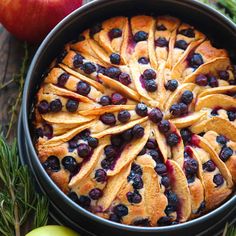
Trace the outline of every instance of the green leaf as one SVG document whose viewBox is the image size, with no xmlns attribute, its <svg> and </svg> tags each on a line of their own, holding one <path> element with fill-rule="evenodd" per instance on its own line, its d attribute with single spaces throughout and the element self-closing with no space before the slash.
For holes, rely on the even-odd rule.
<svg viewBox="0 0 236 236">
<path fill-rule="evenodd" d="M 29 171 L 27 167 L 20 164 L 16 142 L 14 141 L 11 146 L 7 144 L 4 138 L 0 135 L 0 179 L 1 183 L 0 202 L 0 235 L 9 236 L 15 235 L 20 236 L 21 230 L 25 223 L 30 221 L 32 214 L 34 217 L 33 228 L 45 225 L 47 223 L 48 215 L 48 202 L 46 198 L 36 193 Z"/>
</svg>

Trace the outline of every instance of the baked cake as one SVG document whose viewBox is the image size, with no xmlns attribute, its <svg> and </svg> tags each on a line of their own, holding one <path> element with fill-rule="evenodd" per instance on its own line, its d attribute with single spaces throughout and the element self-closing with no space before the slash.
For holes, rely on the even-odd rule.
<svg viewBox="0 0 236 236">
<path fill-rule="evenodd" d="M 61 54 L 54 60 L 37 93 L 34 122 L 36 137 L 35 145 L 40 161 L 50 177 L 67 196 L 82 207 L 105 219 L 129 225 L 148 226 L 160 226 L 178 224 L 200 216 L 216 208 L 230 197 L 234 192 L 236 180 L 236 80 L 236 68 L 232 65 L 227 50 L 215 48 L 206 36 L 195 28 L 171 16 L 154 17 L 143 15 L 139 15 L 128 18 L 121 16 L 112 18 L 97 24 L 86 30 L 75 40 L 67 44 Z"/>
</svg>

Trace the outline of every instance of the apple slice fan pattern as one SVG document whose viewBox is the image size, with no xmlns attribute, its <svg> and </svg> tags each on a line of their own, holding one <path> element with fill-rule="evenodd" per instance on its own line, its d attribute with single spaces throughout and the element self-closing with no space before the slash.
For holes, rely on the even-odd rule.
<svg viewBox="0 0 236 236">
<path fill-rule="evenodd" d="M 144 15 L 139 15 L 129 18 L 121 16 L 112 18 L 97 24 L 86 30 L 75 40 L 67 44 L 62 52 L 52 63 L 37 94 L 34 112 L 35 145 L 40 161 L 51 178 L 66 195 L 82 207 L 106 219 L 125 224 L 143 226 L 161 226 L 182 223 L 200 216 L 214 209 L 228 199 L 235 189 L 236 177 L 236 92 L 235 69 L 226 50 L 215 48 L 206 36 L 190 25 L 183 23 L 178 19 L 170 16 L 153 17 Z"/>
</svg>

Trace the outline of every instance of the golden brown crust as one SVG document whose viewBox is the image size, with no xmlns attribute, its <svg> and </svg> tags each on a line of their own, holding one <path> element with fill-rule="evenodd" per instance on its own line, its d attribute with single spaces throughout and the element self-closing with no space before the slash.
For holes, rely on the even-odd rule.
<svg viewBox="0 0 236 236">
<path fill-rule="evenodd" d="M 215 48 L 204 34 L 187 24 L 172 16 L 161 16 L 155 17 L 143 15 L 129 17 L 117 16 L 95 25 L 83 32 L 76 41 L 67 44 L 62 55 L 54 60 L 38 91 L 34 108 L 35 144 L 39 159 L 48 174 L 64 193 L 74 198 L 77 203 L 98 216 L 126 224 L 152 227 L 184 222 L 200 216 L 217 207 L 225 201 L 235 189 L 236 177 L 236 127 L 235 114 L 236 104 L 235 97 L 236 91 L 234 69 L 226 50 Z M 219 135 L 224 135 L 227 141 L 224 145 L 217 141 Z M 222 153 L 224 148 L 228 148 L 229 157 Z M 177 80 L 178 84 L 169 80 Z"/>
</svg>

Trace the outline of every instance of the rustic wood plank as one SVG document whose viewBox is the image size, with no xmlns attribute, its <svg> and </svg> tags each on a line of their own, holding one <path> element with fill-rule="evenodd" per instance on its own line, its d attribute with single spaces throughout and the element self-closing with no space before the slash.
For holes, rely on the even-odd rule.
<svg viewBox="0 0 236 236">
<path fill-rule="evenodd" d="M 23 54 L 23 44 L 12 36 L 0 25 L 0 84 L 5 84 L 12 80 L 13 76 L 19 71 L 22 58 Z M 0 115 L 0 119 L 1 125 L 3 130 L 6 130 L 8 122 L 10 118 L 9 109 L 15 98 L 17 94 L 18 88 L 17 84 L 12 83 L 0 90 L 0 108 L 1 106 Z"/>
</svg>

